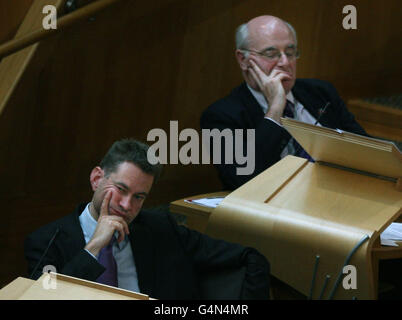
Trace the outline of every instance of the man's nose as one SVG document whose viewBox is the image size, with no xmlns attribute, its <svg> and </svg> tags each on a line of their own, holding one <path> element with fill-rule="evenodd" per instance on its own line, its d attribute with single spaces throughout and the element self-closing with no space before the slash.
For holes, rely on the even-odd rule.
<svg viewBox="0 0 402 320">
<path fill-rule="evenodd" d="M 282 65 L 288 65 L 290 62 L 288 56 L 283 52 L 281 52 L 281 55 L 277 63 L 277 64 L 281 66 Z"/>
<path fill-rule="evenodd" d="M 127 196 L 125 196 L 121 198 L 119 204 L 124 210 L 129 211 L 131 208 L 131 197 Z"/>
</svg>

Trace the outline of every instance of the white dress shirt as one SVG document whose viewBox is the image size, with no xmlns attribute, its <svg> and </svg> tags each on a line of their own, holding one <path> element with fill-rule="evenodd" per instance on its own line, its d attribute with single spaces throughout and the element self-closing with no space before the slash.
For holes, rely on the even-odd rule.
<svg viewBox="0 0 402 320">
<path fill-rule="evenodd" d="M 118 286 L 120 288 L 137 292 L 141 292 L 138 285 L 138 278 L 134 259 L 130 242 L 127 236 L 126 236 L 123 241 L 119 243 L 115 240 L 113 247 L 113 255 L 116 261 L 117 266 L 117 270 Z M 97 225 L 97 221 L 91 216 L 89 209 L 89 203 L 79 217 L 79 219 L 86 243 L 91 239 L 95 231 Z M 96 260 L 97 258 L 88 251 Z"/>
<path fill-rule="evenodd" d="M 293 103 L 295 109 L 294 110 L 295 118 L 293 119 L 303 122 L 311 124 L 315 124 L 316 120 L 300 102 L 296 100 L 291 91 L 286 95 L 286 99 Z M 264 96 L 261 92 L 257 91 L 252 88 L 247 84 L 247 86 L 250 91 L 259 104 L 263 111 L 265 115 L 269 108 L 268 102 L 266 100 Z M 290 140 L 288 146 L 284 148 L 280 156 L 282 158 L 289 154 L 291 154 L 290 150 L 292 150 L 292 144 Z M 268 117 L 264 118 L 272 121 L 278 125 L 282 127 L 282 125 L 276 121 Z M 318 122 L 316 125 L 321 126 Z"/>
</svg>

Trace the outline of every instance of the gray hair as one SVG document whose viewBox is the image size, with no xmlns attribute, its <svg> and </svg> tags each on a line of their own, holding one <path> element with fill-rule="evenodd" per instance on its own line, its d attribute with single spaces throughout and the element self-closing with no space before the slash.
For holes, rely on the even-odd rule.
<svg viewBox="0 0 402 320">
<path fill-rule="evenodd" d="M 249 37 L 248 39 L 249 34 L 248 27 L 248 23 L 245 23 L 241 25 L 236 29 L 235 37 L 236 49 L 248 49 L 249 47 Z M 292 33 L 294 37 L 296 45 L 297 47 L 297 36 L 296 32 L 294 28 L 291 24 L 287 22 L 282 20 L 288 27 L 289 29 Z"/>
<path fill-rule="evenodd" d="M 248 35 L 249 35 L 247 23 L 245 23 L 241 25 L 236 29 L 235 38 L 236 45 L 236 49 L 247 49 L 249 46 Z"/>
</svg>

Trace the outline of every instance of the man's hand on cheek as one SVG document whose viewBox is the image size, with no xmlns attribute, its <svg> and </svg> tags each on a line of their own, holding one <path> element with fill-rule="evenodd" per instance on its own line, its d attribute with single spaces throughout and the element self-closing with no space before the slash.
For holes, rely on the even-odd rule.
<svg viewBox="0 0 402 320">
<path fill-rule="evenodd" d="M 127 224 L 122 217 L 111 215 L 109 211 L 110 203 L 113 193 L 113 192 L 109 190 L 106 193 L 102 203 L 99 215 L 97 226 L 93 235 L 91 239 L 88 243 L 85 248 L 86 249 L 96 256 L 100 253 L 98 252 L 109 243 L 115 231 L 119 232 L 118 243 L 125 239 L 124 238 L 126 234 L 129 234 L 129 229 Z"/>
<path fill-rule="evenodd" d="M 277 69 L 273 69 L 269 75 L 266 75 L 257 64 L 256 62 L 250 59 L 251 68 L 248 69 L 250 73 L 258 85 L 262 93 L 266 99 L 269 105 L 269 108 L 266 116 L 271 118 L 278 122 L 279 122 L 284 110 L 286 102 L 286 93 L 282 84 L 282 80 L 290 78 L 288 74 L 281 70 Z"/>
</svg>

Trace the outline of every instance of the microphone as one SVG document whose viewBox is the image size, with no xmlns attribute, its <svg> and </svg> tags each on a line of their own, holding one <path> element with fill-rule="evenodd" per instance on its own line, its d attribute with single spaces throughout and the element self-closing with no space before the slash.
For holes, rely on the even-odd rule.
<svg viewBox="0 0 402 320">
<path fill-rule="evenodd" d="M 325 106 L 324 107 L 324 108 L 319 109 L 319 113 L 318 111 L 319 114 L 317 119 L 315 123 L 314 124 L 314 125 L 318 125 L 317 124 L 321 118 L 322 116 L 323 115 L 324 115 L 327 109 L 330 104 L 330 102 L 327 102 Z"/>
<path fill-rule="evenodd" d="M 57 228 L 53 236 L 49 242 L 46 249 L 43 254 L 39 260 L 32 273 L 31 273 L 29 278 L 33 279 L 32 278 L 34 274 L 37 270 L 42 261 L 46 255 L 50 247 L 54 241 L 59 232 L 59 228 Z"/>
</svg>

